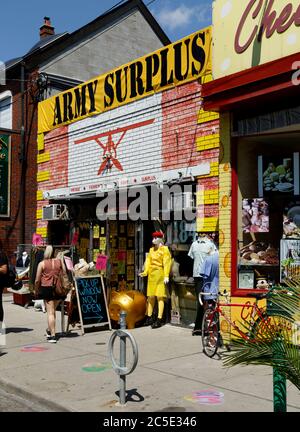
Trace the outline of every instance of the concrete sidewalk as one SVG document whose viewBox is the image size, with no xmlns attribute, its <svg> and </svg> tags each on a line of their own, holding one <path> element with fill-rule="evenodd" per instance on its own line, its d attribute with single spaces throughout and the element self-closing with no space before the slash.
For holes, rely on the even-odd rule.
<svg viewBox="0 0 300 432">
<path fill-rule="evenodd" d="M 0 385 L 7 390 L 13 389 L 29 399 L 44 403 L 56 411 L 91 412 L 152 412 L 157 411 L 190 412 L 273 412 L 273 392 L 272 369 L 268 367 L 236 367 L 228 369 L 223 367 L 220 357 L 210 359 L 202 353 L 201 338 L 197 336 L 192 337 L 190 329 L 166 325 L 158 329 L 148 327 L 138 328 L 131 331 L 137 343 L 139 354 L 137 368 L 126 378 L 127 400 L 126 405 L 120 406 L 118 402 L 119 378 L 112 368 L 107 349 L 112 331 L 101 329 L 81 335 L 80 327 L 71 328 L 70 335 L 60 337 L 57 344 L 48 344 L 45 337 L 46 315 L 40 311 L 35 311 L 33 307 L 26 308 L 13 304 L 13 297 L 11 293 L 3 295 L 6 330 L 6 346 L 2 348 L 0 375 Z M 288 382 L 287 387 L 288 412 L 300 412 L 300 395 L 298 390 Z M 57 315 L 57 333 L 61 330 L 60 313 Z M 119 356 L 119 344 L 117 339 L 115 357 Z M 130 360 L 131 347 L 128 342 L 128 364 Z M 209 392 L 209 398 L 204 399 L 205 391 Z"/>
</svg>

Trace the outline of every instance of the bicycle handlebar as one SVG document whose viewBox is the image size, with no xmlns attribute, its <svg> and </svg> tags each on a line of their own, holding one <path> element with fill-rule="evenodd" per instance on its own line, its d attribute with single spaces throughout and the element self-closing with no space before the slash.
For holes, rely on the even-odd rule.
<svg viewBox="0 0 300 432">
<path fill-rule="evenodd" d="M 262 292 L 253 292 L 249 293 L 249 291 L 246 296 L 255 298 L 258 300 L 270 297 L 277 294 L 278 292 L 277 290 L 273 289 L 272 291 Z M 222 292 L 218 292 L 217 294 L 212 292 L 200 292 L 198 296 L 200 305 L 202 306 L 203 304 L 201 296 L 208 296 L 210 295 L 216 297 L 222 296 L 226 298 L 230 296 L 230 293 L 225 290 Z M 287 289 L 283 289 L 279 291 L 281 292 L 279 293 L 284 293 L 288 295 L 293 295 L 293 292 L 292 292 Z"/>
<path fill-rule="evenodd" d="M 230 296 L 230 292 L 229 294 L 225 289 L 223 292 L 218 292 L 217 294 L 212 292 L 200 292 L 198 298 L 199 296 L 199 302 L 202 307 L 203 304 L 201 296 L 209 296 L 209 295 L 217 297 L 219 296 L 228 297 Z"/>
<path fill-rule="evenodd" d="M 230 296 L 230 294 L 225 290 L 222 292 L 218 292 L 217 294 L 214 292 L 201 292 L 200 291 L 199 296 L 205 296 L 209 295 L 216 296 Z"/>
</svg>

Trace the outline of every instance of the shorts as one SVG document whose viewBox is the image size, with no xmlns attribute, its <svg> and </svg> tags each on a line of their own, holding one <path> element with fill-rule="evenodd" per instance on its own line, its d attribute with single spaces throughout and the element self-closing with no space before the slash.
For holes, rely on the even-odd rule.
<svg viewBox="0 0 300 432">
<path fill-rule="evenodd" d="M 55 292 L 53 287 L 51 286 L 41 286 L 39 290 L 38 298 L 41 299 L 48 301 L 51 300 L 64 300 L 65 297 L 58 296 Z"/>
</svg>

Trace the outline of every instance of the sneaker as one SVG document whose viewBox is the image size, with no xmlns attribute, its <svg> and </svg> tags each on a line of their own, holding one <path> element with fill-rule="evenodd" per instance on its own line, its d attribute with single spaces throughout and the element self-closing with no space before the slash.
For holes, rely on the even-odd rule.
<svg viewBox="0 0 300 432">
<path fill-rule="evenodd" d="M 46 337 L 47 339 L 51 338 L 51 333 L 47 328 L 46 330 Z"/>
<path fill-rule="evenodd" d="M 48 342 L 51 343 L 57 343 L 57 341 L 56 336 L 51 336 L 48 338 Z"/>
</svg>

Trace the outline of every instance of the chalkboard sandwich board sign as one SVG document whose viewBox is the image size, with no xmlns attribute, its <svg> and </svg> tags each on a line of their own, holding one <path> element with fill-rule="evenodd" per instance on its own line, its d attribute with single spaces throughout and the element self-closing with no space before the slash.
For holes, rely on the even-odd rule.
<svg viewBox="0 0 300 432">
<path fill-rule="evenodd" d="M 108 309 L 103 276 L 99 275 L 94 275 L 92 276 L 76 277 L 75 280 L 76 294 L 79 307 L 79 314 L 81 323 L 82 335 L 84 332 L 84 327 L 99 326 L 103 326 L 108 324 L 111 330 L 111 324 Z"/>
</svg>

